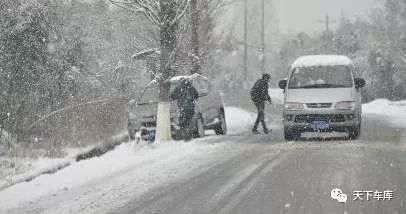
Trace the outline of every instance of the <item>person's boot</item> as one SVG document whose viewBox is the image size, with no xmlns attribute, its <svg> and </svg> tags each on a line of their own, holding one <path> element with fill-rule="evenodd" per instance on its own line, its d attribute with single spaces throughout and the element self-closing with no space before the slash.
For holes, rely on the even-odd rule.
<svg viewBox="0 0 406 214">
<path fill-rule="evenodd" d="M 258 130 L 254 129 L 253 128 L 252 132 L 254 135 L 258 135 L 261 134 Z"/>
<path fill-rule="evenodd" d="M 190 125 L 189 126 L 188 125 L 186 129 L 185 127 L 184 136 L 183 140 L 186 142 L 188 142 L 192 140 L 193 138 L 193 134 L 192 136 Z"/>
<path fill-rule="evenodd" d="M 266 124 L 265 126 L 264 124 L 263 129 L 265 134 L 268 134 L 272 132 L 272 130 L 267 128 Z"/>
<path fill-rule="evenodd" d="M 258 129 L 259 122 L 257 121 L 256 121 L 253 128 L 252 129 L 252 133 L 256 135 L 260 134 L 260 131 L 259 133 L 257 129 Z"/>
<path fill-rule="evenodd" d="M 268 129 L 266 124 L 265 121 L 261 121 L 264 133 L 267 134 L 269 134 L 271 131 Z"/>
<path fill-rule="evenodd" d="M 186 133 L 183 128 L 182 130 L 181 128 L 180 139 L 181 140 L 185 140 L 186 138 Z"/>
</svg>

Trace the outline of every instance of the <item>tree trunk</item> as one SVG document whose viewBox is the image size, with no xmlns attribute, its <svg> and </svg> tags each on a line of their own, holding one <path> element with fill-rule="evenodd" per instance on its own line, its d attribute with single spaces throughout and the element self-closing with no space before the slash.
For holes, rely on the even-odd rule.
<svg viewBox="0 0 406 214">
<path fill-rule="evenodd" d="M 172 138 L 171 134 L 170 117 L 170 104 L 169 100 L 170 84 L 169 82 L 161 82 L 159 86 L 159 99 L 157 117 L 157 133 L 156 140 L 161 141 L 170 141 Z"/>
<path fill-rule="evenodd" d="M 191 37 L 192 43 L 192 50 L 193 56 L 192 61 L 193 65 L 191 73 L 193 74 L 195 73 L 199 73 L 200 69 L 200 63 L 199 44 L 199 37 L 198 33 L 199 23 L 199 12 L 197 8 L 197 0 L 191 0 L 190 4 L 191 12 L 191 21 L 192 39 Z"/>
<path fill-rule="evenodd" d="M 157 135 L 156 137 L 158 141 L 171 141 L 170 112 L 170 104 L 169 100 L 170 94 L 170 86 L 169 79 L 171 78 L 170 59 L 170 54 L 174 51 L 176 42 L 176 32 L 177 24 L 173 25 L 171 22 L 175 19 L 176 15 L 176 2 L 173 0 L 160 0 L 160 4 L 161 10 L 159 14 L 160 15 L 160 19 L 164 21 L 163 25 L 160 30 L 160 48 L 161 52 L 160 57 L 160 72 L 162 76 L 159 81 L 159 99 L 157 117 Z"/>
</svg>

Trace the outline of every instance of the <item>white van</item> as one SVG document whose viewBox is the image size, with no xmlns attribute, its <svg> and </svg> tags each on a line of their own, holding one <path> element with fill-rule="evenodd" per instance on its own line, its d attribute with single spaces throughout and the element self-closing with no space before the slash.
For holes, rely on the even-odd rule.
<svg viewBox="0 0 406 214">
<path fill-rule="evenodd" d="M 355 67 L 352 61 L 346 56 L 324 55 L 317 55 L 313 56 L 306 56 L 298 58 L 293 64 L 290 70 L 288 78 L 279 82 L 280 89 L 284 89 L 285 96 L 284 99 L 284 110 L 283 114 L 284 124 L 284 132 L 285 140 L 298 140 L 303 132 L 329 132 L 333 131 L 344 132 L 348 132 L 350 139 L 357 139 L 361 132 L 361 116 L 362 112 L 361 99 L 361 88 L 365 87 L 365 80 L 354 76 Z"/>
</svg>

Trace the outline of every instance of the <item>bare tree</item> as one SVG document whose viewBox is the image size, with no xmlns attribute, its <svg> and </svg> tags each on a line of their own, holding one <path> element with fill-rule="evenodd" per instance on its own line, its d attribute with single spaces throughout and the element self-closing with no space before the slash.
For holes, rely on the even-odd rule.
<svg viewBox="0 0 406 214">
<path fill-rule="evenodd" d="M 141 13 L 158 29 L 160 37 L 160 66 L 159 73 L 155 78 L 159 85 L 159 99 L 157 117 L 157 139 L 163 141 L 167 141 L 171 139 L 170 120 L 170 104 L 169 100 L 170 86 L 169 79 L 175 75 L 174 71 L 171 67 L 176 52 L 177 30 L 179 22 L 187 12 L 189 6 L 190 0 L 108 0 L 113 4 L 117 6 L 134 12 L 135 13 Z"/>
</svg>

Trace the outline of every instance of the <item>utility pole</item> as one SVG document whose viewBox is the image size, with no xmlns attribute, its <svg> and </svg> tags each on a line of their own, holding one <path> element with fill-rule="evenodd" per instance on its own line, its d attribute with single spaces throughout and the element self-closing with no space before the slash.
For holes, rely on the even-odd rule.
<svg viewBox="0 0 406 214">
<path fill-rule="evenodd" d="M 262 9 L 261 16 L 261 46 L 259 51 L 260 65 L 260 69 L 262 74 L 264 74 L 266 72 L 265 65 L 265 50 L 266 46 L 265 41 L 265 0 L 262 0 L 262 6 L 261 4 Z"/>
<path fill-rule="evenodd" d="M 199 44 L 199 37 L 198 33 L 199 23 L 199 12 L 197 8 L 197 0 L 192 0 L 190 1 L 191 17 L 191 23 L 192 39 L 191 37 L 192 43 L 192 68 L 191 72 L 192 74 L 197 73 L 199 73 L 200 69 L 200 63 Z"/>
<path fill-rule="evenodd" d="M 318 21 L 321 22 L 319 23 L 325 24 L 325 30 L 326 32 L 330 32 L 330 24 L 336 23 L 336 21 L 334 21 L 330 20 L 329 14 L 326 14 L 326 16 L 325 20 Z"/>
<path fill-rule="evenodd" d="M 247 82 L 248 78 L 248 28 L 247 30 L 248 26 L 248 0 L 244 0 L 244 73 L 243 75 L 244 87 Z"/>
</svg>

